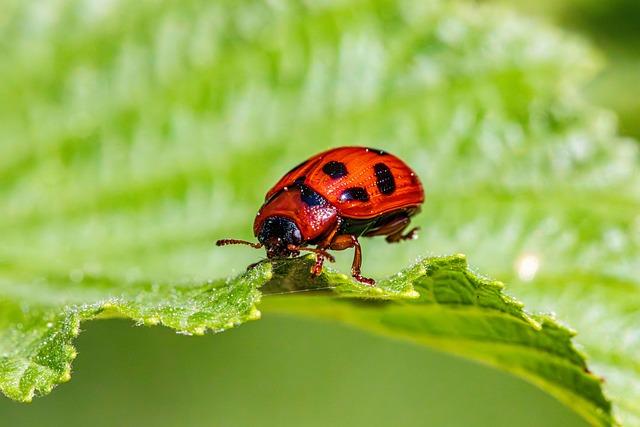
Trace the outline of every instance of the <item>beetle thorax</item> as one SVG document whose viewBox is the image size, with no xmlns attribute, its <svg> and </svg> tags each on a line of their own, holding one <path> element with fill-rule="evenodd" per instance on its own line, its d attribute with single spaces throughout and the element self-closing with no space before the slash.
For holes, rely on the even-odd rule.
<svg viewBox="0 0 640 427">
<path fill-rule="evenodd" d="M 270 252 L 275 256 L 287 256 L 292 255 L 285 250 L 287 245 L 298 246 L 316 242 L 332 230 L 338 219 L 337 209 L 329 203 L 321 196 L 305 185 L 298 185 L 286 189 L 275 195 L 263 205 L 256 217 L 254 224 L 254 234 L 267 249 L 268 257 Z"/>
</svg>

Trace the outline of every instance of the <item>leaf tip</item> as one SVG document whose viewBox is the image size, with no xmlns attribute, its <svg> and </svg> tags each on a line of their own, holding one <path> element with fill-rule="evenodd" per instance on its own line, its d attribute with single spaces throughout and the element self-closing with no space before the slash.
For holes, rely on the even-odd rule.
<svg viewBox="0 0 640 427">
<path fill-rule="evenodd" d="M 31 387 L 22 398 L 23 399 L 16 399 L 24 403 L 32 403 L 34 395 L 35 395 L 35 388 L 33 387 Z"/>
<path fill-rule="evenodd" d="M 412 299 L 416 299 L 420 297 L 420 293 L 414 289 L 411 289 L 401 294 L 401 296 Z"/>
<path fill-rule="evenodd" d="M 71 377 L 71 371 L 70 367 L 67 367 L 63 373 L 61 374 L 59 379 L 62 383 L 70 381 Z"/>
<path fill-rule="evenodd" d="M 197 335 L 200 336 L 204 335 L 206 331 L 206 327 L 204 326 L 196 326 L 190 331 L 193 335 Z"/>
<path fill-rule="evenodd" d="M 150 316 L 150 317 L 144 319 L 143 322 L 145 326 L 155 326 L 159 324 L 160 323 L 160 319 L 159 318 L 154 316 Z"/>
<path fill-rule="evenodd" d="M 261 317 L 261 313 L 254 305 L 251 309 L 251 310 L 247 317 L 248 320 L 259 320 Z"/>
<path fill-rule="evenodd" d="M 453 254 L 452 257 L 455 260 L 467 262 L 467 258 L 465 254 L 461 253 L 455 253 L 457 254 Z"/>
<path fill-rule="evenodd" d="M 503 282 L 499 281 L 491 281 L 490 284 L 496 288 L 500 290 L 501 290 L 505 289 L 505 285 Z M 520 305 L 520 309 L 524 307 L 524 304 L 519 302 L 516 302 Z"/>
</svg>

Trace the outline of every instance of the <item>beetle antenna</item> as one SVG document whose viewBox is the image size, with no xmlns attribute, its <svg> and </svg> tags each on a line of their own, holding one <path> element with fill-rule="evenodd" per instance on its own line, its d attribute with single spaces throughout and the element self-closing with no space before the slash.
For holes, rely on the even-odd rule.
<svg viewBox="0 0 640 427">
<path fill-rule="evenodd" d="M 219 246 L 223 246 L 236 244 L 240 244 L 250 246 L 257 249 L 261 248 L 263 245 L 260 243 L 256 243 L 243 240 L 235 239 L 222 239 L 216 241 L 216 245 Z"/>
<path fill-rule="evenodd" d="M 310 252 L 315 253 L 322 256 L 327 259 L 331 262 L 335 262 L 335 258 L 329 253 L 325 250 L 316 248 L 300 247 L 291 244 L 287 246 L 290 251 L 306 251 Z"/>
</svg>

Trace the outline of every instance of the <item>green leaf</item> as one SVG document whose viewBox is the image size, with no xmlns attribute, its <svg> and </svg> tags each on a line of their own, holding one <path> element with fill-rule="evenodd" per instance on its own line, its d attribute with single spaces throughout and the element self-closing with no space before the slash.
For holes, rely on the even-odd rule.
<svg viewBox="0 0 640 427">
<path fill-rule="evenodd" d="M 478 360 L 525 378 L 553 395 L 575 410 L 593 425 L 608 425 L 612 423 L 610 402 L 602 395 L 601 379 L 589 372 L 583 355 L 575 349 L 571 340 L 574 333 L 549 316 L 532 316 L 524 311 L 521 303 L 503 293 L 503 284 L 477 275 L 469 270 L 464 255 L 427 259 L 379 284 L 377 298 L 372 298 L 371 289 L 361 286 L 345 288 L 342 275 L 326 273 L 320 283 L 310 282 L 308 273 L 313 261 L 286 264 L 276 268 L 274 276 L 263 288 L 266 295 L 261 305 L 265 310 L 297 315 L 334 319 L 368 330 L 392 337 L 405 339 Z M 326 289 L 328 285 L 342 299 L 336 300 L 335 294 L 309 296 L 307 292 L 296 293 L 297 290 Z"/>
<path fill-rule="evenodd" d="M 364 242 L 364 274 L 379 277 L 389 276 L 423 255 L 465 253 L 479 272 L 501 279 L 532 310 L 550 312 L 580 332 L 575 339 L 614 404 L 614 411 L 628 426 L 640 423 L 640 334 L 640 296 L 637 272 L 640 267 L 640 178 L 636 143 L 617 137 L 615 117 L 584 102 L 580 90 L 597 68 L 597 57 L 582 42 L 501 10 L 469 4 L 434 1 L 218 2 L 112 2 L 103 7 L 89 7 L 85 2 L 70 0 L 35 8 L 22 1 L 2 4 L 0 80 L 0 335 L 3 392 L 26 400 L 34 389 L 43 393 L 68 376 L 69 343 L 80 319 L 120 314 L 140 320 L 159 318 L 180 330 L 220 329 L 251 315 L 261 280 L 249 281 L 246 289 L 228 288 L 242 303 L 228 305 L 219 281 L 207 282 L 242 270 L 262 255 L 245 248 L 215 248 L 212 242 L 221 237 L 251 238 L 251 221 L 268 188 L 285 172 L 311 154 L 330 146 L 360 144 L 384 148 L 408 160 L 425 183 L 428 201 L 415 223 L 424 229 L 420 240 L 392 247 L 377 239 Z M 335 305 L 336 317 L 372 329 L 363 305 L 317 298 L 317 307 Z M 577 398 L 567 403 L 592 421 L 606 423 L 607 407 L 589 397 L 584 407 Z M 493 356 L 457 343 L 446 349 L 494 364 Z M 374 330 L 406 337 L 409 321 Z M 560 341 L 568 339 L 564 330 L 534 318 L 546 334 L 556 330 Z M 569 382 L 559 380 L 553 395 L 566 399 Z M 361 289 L 340 278 L 341 287 L 357 296 Z M 212 301 L 198 300 L 208 286 L 216 290 Z M 348 271 L 349 255 L 339 256 L 338 271 Z M 182 318 L 201 309 L 208 320 Z M 509 351 L 498 367 L 512 370 Z M 296 296 L 301 312 L 309 313 L 307 301 Z M 459 288 L 451 294 L 441 296 L 470 295 Z M 582 396 L 596 396 L 585 384 Z M 408 313 L 416 307 L 402 303 Z"/>
<path fill-rule="evenodd" d="M 0 391 L 9 397 L 21 401 L 31 401 L 35 393 L 45 394 L 50 392 L 54 385 L 70 380 L 71 363 L 77 354 L 71 342 L 79 334 L 81 321 L 100 318 L 123 317 L 131 319 L 140 325 L 164 325 L 175 329 L 180 333 L 202 335 L 206 330 L 223 331 L 249 320 L 259 319 L 260 313 L 255 306 L 261 295 L 258 289 L 270 276 L 270 269 L 265 265 L 233 280 L 222 280 L 196 285 L 168 285 L 149 282 L 118 283 L 106 277 L 62 277 L 52 274 L 42 274 L 35 280 L 16 271 L 8 280 L 6 268 L 0 287 L 0 364 Z M 73 290 L 69 286 L 70 279 L 73 283 Z"/>
</svg>

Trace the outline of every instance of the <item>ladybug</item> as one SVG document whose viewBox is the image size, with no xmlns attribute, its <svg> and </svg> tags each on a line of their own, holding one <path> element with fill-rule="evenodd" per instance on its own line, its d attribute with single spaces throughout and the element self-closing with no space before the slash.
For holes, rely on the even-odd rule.
<svg viewBox="0 0 640 427">
<path fill-rule="evenodd" d="M 316 261 L 311 271 L 312 276 L 320 275 L 325 258 L 334 263 L 334 258 L 326 250 L 344 250 L 353 247 L 355 252 L 352 267 L 352 276 L 361 283 L 373 285 L 375 280 L 361 276 L 362 253 L 358 237 L 386 236 L 386 242 L 393 243 L 416 238 L 417 227 L 406 232 L 412 217 L 419 212 L 424 199 L 423 187 L 415 172 L 400 159 L 382 150 L 364 147 L 340 147 L 319 153 L 293 168 L 267 192 L 264 203 L 256 215 L 253 230 L 258 243 L 234 239 L 217 240 L 216 245 L 243 244 L 258 248 L 265 247 L 268 259 L 298 256 L 302 250 L 316 253 Z"/>
</svg>

